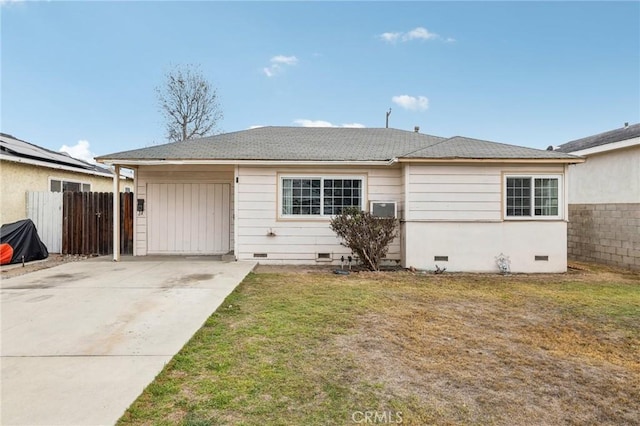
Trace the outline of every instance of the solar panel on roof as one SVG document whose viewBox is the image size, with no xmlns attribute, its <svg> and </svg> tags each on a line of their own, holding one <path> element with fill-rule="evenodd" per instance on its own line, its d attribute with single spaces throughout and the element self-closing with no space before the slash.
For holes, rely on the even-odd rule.
<svg viewBox="0 0 640 426">
<path fill-rule="evenodd" d="M 86 163 L 65 155 L 52 152 L 21 141 L 2 137 L 0 140 L 0 145 L 8 151 L 16 154 L 46 161 L 52 161 L 86 169 L 90 168 Z"/>
</svg>

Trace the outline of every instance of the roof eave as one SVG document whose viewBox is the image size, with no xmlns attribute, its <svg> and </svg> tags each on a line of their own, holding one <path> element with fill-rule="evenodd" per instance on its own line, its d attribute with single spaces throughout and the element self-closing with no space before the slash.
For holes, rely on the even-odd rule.
<svg viewBox="0 0 640 426">
<path fill-rule="evenodd" d="M 147 165 L 151 166 L 158 165 L 248 165 L 281 166 L 325 166 L 330 165 L 353 166 L 387 166 L 396 162 L 396 159 L 386 160 L 337 160 L 333 161 L 329 160 L 243 160 L 221 159 L 125 159 L 103 158 L 96 158 L 96 161 L 108 165 L 143 166 Z"/>
<path fill-rule="evenodd" d="M 523 164 L 542 163 L 565 164 L 571 164 L 582 163 L 586 160 L 580 157 L 568 158 L 478 158 L 445 157 L 441 158 L 399 158 L 398 161 L 405 163 L 498 163 Z"/>
<path fill-rule="evenodd" d="M 436 158 L 408 158 L 401 157 L 388 160 L 338 160 L 334 161 L 328 160 L 244 160 L 210 159 L 122 159 L 96 158 L 98 162 L 109 165 L 135 166 L 178 165 L 250 165 L 273 166 L 325 166 L 329 165 L 354 166 L 388 166 L 399 162 L 406 163 L 513 163 L 523 164 L 540 163 L 571 164 L 582 163 L 586 160 L 580 157 L 564 158 L 464 158 L 458 157 Z"/>
<path fill-rule="evenodd" d="M 111 173 L 101 172 L 93 170 L 74 167 L 51 162 L 43 161 L 22 157 L 18 157 L 0 154 L 0 160 L 32 165 L 59 170 L 62 170 L 91 175 L 112 178 L 113 174 Z"/>
<path fill-rule="evenodd" d="M 634 137 L 636 138 L 627 139 L 620 141 L 613 142 L 606 144 L 599 145 L 588 148 L 583 149 L 569 152 L 574 155 L 588 156 L 589 155 L 602 153 L 616 150 L 628 148 L 636 146 L 640 146 L 640 137 Z"/>
</svg>

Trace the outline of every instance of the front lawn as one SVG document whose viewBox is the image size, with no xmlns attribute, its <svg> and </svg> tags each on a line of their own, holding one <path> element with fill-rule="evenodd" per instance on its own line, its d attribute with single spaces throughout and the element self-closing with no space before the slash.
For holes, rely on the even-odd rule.
<svg viewBox="0 0 640 426">
<path fill-rule="evenodd" d="M 120 424 L 179 424 L 190 425 L 233 424 L 262 425 L 266 424 L 299 425 L 396 423 L 409 424 L 599 424 L 640 424 L 640 276 L 604 270 L 540 276 L 510 276 L 465 274 L 415 275 L 408 273 L 361 273 L 348 276 L 301 272 L 253 273 L 247 277 L 121 418 Z"/>
</svg>

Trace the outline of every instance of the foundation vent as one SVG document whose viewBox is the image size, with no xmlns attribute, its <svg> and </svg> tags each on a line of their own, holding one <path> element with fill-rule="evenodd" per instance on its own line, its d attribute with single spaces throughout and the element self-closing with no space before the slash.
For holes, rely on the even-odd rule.
<svg viewBox="0 0 640 426">
<path fill-rule="evenodd" d="M 549 256 L 547 255 L 535 255 L 534 259 L 536 260 L 534 261 L 547 261 L 549 260 Z"/>
<path fill-rule="evenodd" d="M 267 258 L 268 256 L 268 254 L 266 253 L 254 253 L 253 256 L 255 258 Z"/>
<path fill-rule="evenodd" d="M 434 256 L 434 261 L 448 261 L 448 256 Z"/>
</svg>

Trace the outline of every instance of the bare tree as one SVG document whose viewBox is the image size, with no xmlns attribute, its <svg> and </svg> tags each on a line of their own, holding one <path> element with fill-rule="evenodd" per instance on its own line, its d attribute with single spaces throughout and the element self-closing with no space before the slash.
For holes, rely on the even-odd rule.
<svg viewBox="0 0 640 426">
<path fill-rule="evenodd" d="M 197 137 L 202 137 L 215 132 L 217 123 L 224 117 L 218 102 L 217 90 L 204 78 L 198 67 L 192 65 L 176 66 L 166 74 L 164 85 L 156 87 L 160 110 L 166 121 L 166 136 L 169 141 L 174 142 L 182 141 Z"/>
</svg>

